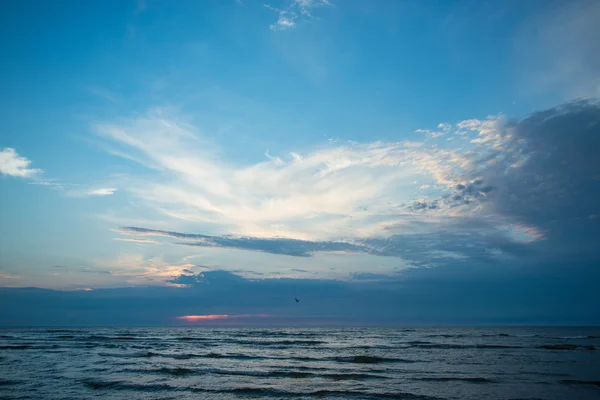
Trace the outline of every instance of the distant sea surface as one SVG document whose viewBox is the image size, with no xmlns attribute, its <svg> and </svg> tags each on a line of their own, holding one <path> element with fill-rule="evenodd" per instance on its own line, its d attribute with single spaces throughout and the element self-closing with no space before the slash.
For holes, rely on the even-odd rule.
<svg viewBox="0 0 600 400">
<path fill-rule="evenodd" d="M 199 328 L 72 328 L 0 329 L 0 399 L 7 399 L 247 399 L 511 399 L 600 399 L 600 328 L 354 328 L 336 329 L 274 328 L 248 329 L 203 327 Z"/>
</svg>

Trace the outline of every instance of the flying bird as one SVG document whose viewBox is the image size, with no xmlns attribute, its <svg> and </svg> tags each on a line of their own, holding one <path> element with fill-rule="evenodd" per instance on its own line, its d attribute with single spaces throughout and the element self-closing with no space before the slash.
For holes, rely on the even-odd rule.
<svg viewBox="0 0 600 400">
<path fill-rule="evenodd" d="M 295 298 L 295 301 L 298 303 L 300 300 L 297 298 Z"/>
</svg>

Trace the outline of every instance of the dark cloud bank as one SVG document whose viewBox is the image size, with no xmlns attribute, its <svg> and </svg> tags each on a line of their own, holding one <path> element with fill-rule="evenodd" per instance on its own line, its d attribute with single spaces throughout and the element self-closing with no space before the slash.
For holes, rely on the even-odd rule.
<svg viewBox="0 0 600 400">
<path fill-rule="evenodd" d="M 404 325 L 512 325 L 529 324 L 552 325 L 591 325 L 600 323 L 600 314 L 596 292 L 599 273 L 588 265 L 573 265 L 566 275 L 560 266 L 545 266 L 544 270 L 513 268 L 482 271 L 475 268 L 416 269 L 403 274 L 401 279 L 375 282 L 363 281 L 342 282 L 338 281 L 288 279 L 269 279 L 250 281 L 226 271 L 209 271 L 200 276 L 179 276 L 172 281 L 187 284 L 187 288 L 160 287 L 105 289 L 90 291 L 56 291 L 32 288 L 14 289 L 0 289 L 0 324 L 5 326 L 126 325 L 187 325 L 174 317 L 186 315 L 230 314 L 268 314 L 269 317 L 245 318 L 242 323 L 253 325 Z M 294 301 L 294 297 L 301 298 L 300 304 Z"/>
<path fill-rule="evenodd" d="M 416 267 L 389 277 L 369 273 L 369 267 L 348 282 L 319 280 L 277 279 L 248 280 L 226 271 L 209 271 L 199 275 L 188 274 L 173 278 L 172 283 L 186 284 L 185 288 L 168 287 L 107 289 L 67 292 L 37 289 L 0 289 L 0 325 L 154 325 L 177 324 L 176 316 L 206 314 L 270 314 L 269 318 L 243 320 L 247 323 L 280 324 L 358 324 L 362 325 L 495 324 L 600 324 L 600 296 L 596 295 L 600 280 L 600 106 L 597 102 L 579 101 L 536 113 L 520 120 L 506 121 L 495 132 L 492 145 L 465 155 L 474 167 L 457 174 L 457 183 L 445 197 L 412 205 L 411 212 L 426 213 L 445 208 L 475 206 L 479 212 L 465 217 L 449 218 L 420 233 L 392 236 L 385 239 L 358 239 L 352 243 L 210 236 L 161 231 L 136 227 L 121 228 L 122 233 L 143 236 L 163 236 L 179 240 L 179 244 L 243 249 L 307 258 L 314 252 L 333 250 L 402 257 Z M 530 228 L 542 237 L 530 242 L 517 240 L 496 227 L 499 222 Z M 303 300 L 296 305 L 293 297 L 299 297 Z"/>
</svg>

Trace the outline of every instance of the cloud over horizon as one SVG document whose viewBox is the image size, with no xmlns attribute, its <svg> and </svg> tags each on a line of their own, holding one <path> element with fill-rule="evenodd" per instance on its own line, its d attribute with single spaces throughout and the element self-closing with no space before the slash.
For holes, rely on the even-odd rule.
<svg viewBox="0 0 600 400">
<path fill-rule="evenodd" d="M 563 325 L 599 322 L 600 315 L 594 306 L 595 283 L 579 274 L 570 276 L 549 274 L 509 267 L 506 271 L 449 266 L 442 275 L 428 268 L 412 270 L 390 281 L 371 281 L 369 276 L 359 276 L 353 281 L 286 279 L 247 279 L 227 271 L 208 271 L 198 274 L 183 274 L 173 279 L 177 287 L 133 287 L 114 289 L 59 291 L 27 288 L 17 289 L 0 288 L 0 315 L 4 324 L 14 326 L 36 324 L 48 326 L 96 325 L 177 325 L 181 316 L 245 316 L 240 323 L 266 325 L 272 324 L 329 326 L 339 324 L 348 325 L 463 325 L 509 325 L 532 324 Z M 573 271 L 588 272 L 588 278 L 598 278 L 598 271 L 589 266 L 573 265 Z M 65 319 L 65 304 L 75 304 L 69 311 Z M 573 285 L 580 288 L 574 294 L 568 291 Z M 225 317 L 215 317 L 215 321 L 224 321 Z M 301 303 L 295 303 L 294 297 L 301 298 Z M 18 309 L 9 305 L 22 304 Z"/>
<path fill-rule="evenodd" d="M 600 148 L 600 103 L 591 101 L 575 101 L 517 119 L 499 115 L 483 120 L 469 119 L 454 124 L 442 123 L 438 126 L 444 135 L 457 138 L 450 142 L 425 130 L 420 131 L 427 137 L 420 146 L 407 146 L 404 142 L 363 144 L 334 142 L 308 154 L 291 153 L 287 159 L 268 154 L 268 159 L 249 166 L 232 166 L 217 160 L 216 153 L 202 151 L 204 140 L 192 126 L 153 114 L 121 125 L 96 124 L 100 134 L 129 153 L 124 156 L 168 178 L 160 180 L 132 179 L 127 185 L 129 193 L 157 212 L 173 219 L 206 226 L 207 234 L 194 234 L 140 227 L 118 228 L 118 233 L 136 236 L 163 236 L 181 240 L 178 245 L 231 248 L 305 257 L 317 252 L 349 252 L 400 257 L 416 265 L 441 265 L 446 259 L 493 260 L 504 257 L 531 255 L 532 260 L 595 251 L 592 244 L 600 235 L 597 221 L 600 187 L 600 164 L 595 156 Z"/>
<path fill-rule="evenodd" d="M 512 259 L 538 264 L 552 259 L 577 260 L 598 258 L 597 241 L 600 237 L 600 165 L 596 155 L 600 150 L 600 105 L 599 101 L 573 101 L 517 119 L 502 115 L 439 124 L 436 130 L 420 129 L 417 133 L 424 136 L 422 142 L 376 142 L 367 144 L 333 141 L 307 153 L 292 152 L 285 158 L 266 153 L 267 159 L 248 165 L 234 165 L 220 159 L 218 150 L 192 125 L 159 109 L 135 119 L 93 125 L 111 153 L 136 163 L 149 173 L 128 176 L 115 187 L 71 190 L 83 196 L 109 196 L 119 190 L 134 199 L 147 215 L 166 217 L 168 226 L 201 226 L 202 234 L 138 226 L 120 227 L 113 230 L 126 237 L 114 237 L 117 242 L 151 246 L 168 244 L 201 249 L 228 249 L 304 258 L 317 254 L 364 255 L 374 262 L 382 256 L 399 259 L 375 270 L 368 265 L 347 271 L 345 280 L 362 275 L 385 279 L 406 268 L 443 266 L 449 263 L 505 263 Z M 30 162 L 9 148 L 3 172 L 22 177 L 32 177 L 40 171 L 29 168 Z M 162 266 L 142 267 L 139 273 L 165 283 L 170 275 L 158 272 Z M 316 278 L 315 271 L 297 263 L 289 266 L 289 273 Z M 187 265 L 179 258 L 163 266 Z M 113 275 L 133 277 L 136 273 L 120 271 Z M 248 270 L 260 274 L 260 265 Z M 128 263 L 126 268 L 135 271 L 137 267 Z M 160 236 L 177 241 L 161 241 Z M 146 220 L 152 226 L 152 216 Z"/>
</svg>

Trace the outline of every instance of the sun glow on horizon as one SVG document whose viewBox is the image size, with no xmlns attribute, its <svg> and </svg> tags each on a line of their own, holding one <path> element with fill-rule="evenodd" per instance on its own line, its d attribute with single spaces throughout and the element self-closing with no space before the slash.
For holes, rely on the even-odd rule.
<svg viewBox="0 0 600 400">
<path fill-rule="evenodd" d="M 219 320 L 237 319 L 244 318 L 264 318 L 270 316 L 266 314 L 243 314 L 239 315 L 219 314 L 209 314 L 207 315 L 194 315 L 178 316 L 177 319 L 192 322 L 210 321 Z"/>
</svg>

